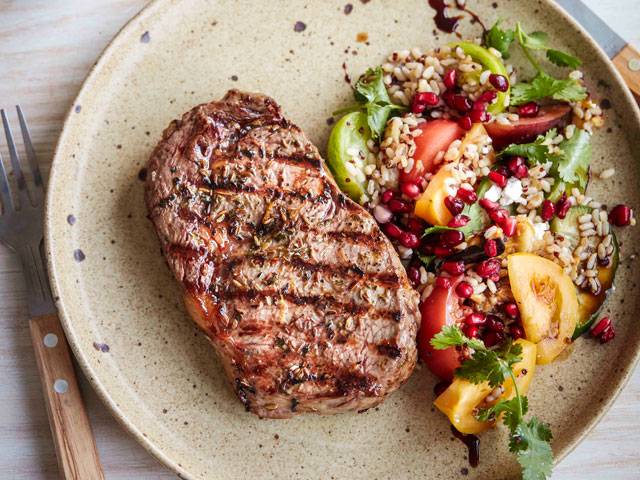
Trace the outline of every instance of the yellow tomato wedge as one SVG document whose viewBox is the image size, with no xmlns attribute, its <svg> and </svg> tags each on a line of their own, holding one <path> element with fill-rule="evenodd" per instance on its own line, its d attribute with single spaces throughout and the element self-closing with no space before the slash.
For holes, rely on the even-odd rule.
<svg viewBox="0 0 640 480">
<path fill-rule="evenodd" d="M 504 392 L 498 397 L 489 402 L 486 400 L 493 390 L 487 382 L 475 384 L 463 379 L 455 378 L 451 385 L 435 400 L 434 405 L 449 418 L 452 425 L 460 432 L 466 434 L 474 434 L 479 433 L 492 427 L 495 422 L 482 422 L 477 420 L 475 415 L 479 409 L 491 406 L 502 400 L 507 400 L 515 397 L 515 390 L 512 379 L 507 379 L 503 385 Z M 512 370 L 516 378 L 519 393 L 523 396 L 527 392 L 536 367 L 536 344 L 520 338 L 515 343 L 522 346 L 522 360 L 514 365 Z"/>
<path fill-rule="evenodd" d="M 518 216 L 516 219 L 516 234 L 508 239 L 505 246 L 505 252 L 509 254 L 517 252 L 534 252 L 536 246 L 535 231 L 533 225 L 529 220 L 529 219 L 523 216 Z"/>
<path fill-rule="evenodd" d="M 446 168 L 441 168 L 431 179 L 427 187 L 421 196 L 417 201 L 415 207 L 415 215 L 434 225 L 446 226 L 452 218 L 452 214 L 447 208 L 444 202 L 449 193 L 449 186 L 456 183 L 454 175 L 452 171 Z"/>
<path fill-rule="evenodd" d="M 457 183 L 453 172 L 445 165 L 432 177 L 427 187 L 421 196 L 417 201 L 415 207 L 415 215 L 434 225 L 446 226 L 452 218 L 452 215 L 447 208 L 444 203 L 445 198 L 449 195 L 449 186 Z M 472 143 L 477 143 L 479 137 L 487 134 L 486 130 L 482 124 L 478 123 L 473 125 L 471 129 L 467 132 L 460 145 L 458 156 L 449 162 L 449 164 L 454 164 L 459 162 L 467 146 Z"/>
<path fill-rule="evenodd" d="M 512 292 L 520 311 L 522 323 L 528 340 L 537 344 L 537 364 L 547 364 L 554 360 L 570 343 L 579 315 L 579 306 L 575 287 L 569 276 L 565 274 L 561 267 L 552 261 L 530 253 L 515 253 L 507 257 L 509 278 Z"/>
</svg>

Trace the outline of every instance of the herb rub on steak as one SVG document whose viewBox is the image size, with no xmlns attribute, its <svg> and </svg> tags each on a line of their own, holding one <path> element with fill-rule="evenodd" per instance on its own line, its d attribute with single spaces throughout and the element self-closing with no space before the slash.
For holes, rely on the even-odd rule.
<svg viewBox="0 0 640 480">
<path fill-rule="evenodd" d="M 248 410 L 262 417 L 285 418 L 304 412 L 327 414 L 372 408 L 406 381 L 416 364 L 416 334 L 420 321 L 417 296 L 393 247 L 368 213 L 339 191 L 318 152 L 299 128 L 284 117 L 278 104 L 269 97 L 232 90 L 221 100 L 198 106 L 170 124 L 149 160 L 145 199 L 170 268 L 183 287 L 187 309 L 217 351 L 236 394 Z"/>
</svg>

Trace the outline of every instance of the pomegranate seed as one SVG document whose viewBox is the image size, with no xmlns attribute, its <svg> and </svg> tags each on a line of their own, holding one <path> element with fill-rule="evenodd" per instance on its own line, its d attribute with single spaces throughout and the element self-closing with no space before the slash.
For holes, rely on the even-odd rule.
<svg viewBox="0 0 640 480">
<path fill-rule="evenodd" d="M 555 205 L 549 200 L 544 200 L 542 204 L 541 209 L 540 215 L 542 220 L 544 221 L 548 221 L 552 219 L 554 217 L 555 213 Z"/>
<path fill-rule="evenodd" d="M 501 265 L 501 261 L 496 258 L 492 258 L 482 262 L 476 266 L 475 270 L 478 275 L 483 278 L 488 278 L 493 277 L 499 274 Z"/>
<path fill-rule="evenodd" d="M 408 213 L 412 211 L 412 206 L 406 202 L 395 198 L 388 202 L 388 206 L 390 210 L 394 213 Z"/>
<path fill-rule="evenodd" d="M 483 340 L 486 347 L 492 347 L 501 343 L 504 341 L 504 334 L 498 332 L 490 331 L 484 334 Z"/>
<path fill-rule="evenodd" d="M 591 332 L 592 336 L 597 337 L 608 328 L 612 327 L 611 326 L 611 321 L 609 317 L 605 316 L 600 320 L 591 328 Z"/>
<path fill-rule="evenodd" d="M 455 215 L 453 219 L 449 221 L 447 226 L 453 228 L 457 228 L 465 226 L 470 220 L 470 219 L 471 218 L 466 215 L 462 214 L 458 215 Z"/>
<path fill-rule="evenodd" d="M 456 94 L 451 90 L 446 90 L 448 91 L 443 92 L 441 96 L 445 104 L 451 108 L 455 108 L 453 106 L 453 98 Z"/>
<path fill-rule="evenodd" d="M 407 270 L 407 274 L 409 279 L 414 285 L 418 285 L 420 281 L 420 274 L 419 269 L 414 266 L 410 266 Z"/>
<path fill-rule="evenodd" d="M 477 111 L 484 112 L 487 110 L 487 106 L 488 106 L 486 102 L 482 102 L 482 101 L 477 100 L 473 103 L 472 110 L 473 111 Z"/>
<path fill-rule="evenodd" d="M 519 116 L 524 117 L 534 117 L 538 115 L 539 111 L 539 105 L 535 102 L 530 102 L 522 105 L 518 108 L 518 112 Z"/>
<path fill-rule="evenodd" d="M 463 333 L 469 338 L 476 338 L 478 337 L 480 332 L 478 327 L 474 325 L 464 325 L 463 328 Z"/>
<path fill-rule="evenodd" d="M 447 261 L 442 264 L 441 269 L 452 275 L 458 275 L 464 273 L 465 269 L 464 261 Z"/>
<path fill-rule="evenodd" d="M 413 97 L 411 109 L 413 113 L 418 114 L 422 113 L 428 106 L 433 106 L 437 105 L 439 101 L 439 96 L 432 92 L 422 92 L 417 94 Z"/>
<path fill-rule="evenodd" d="M 416 199 L 421 193 L 420 189 L 417 184 L 416 184 L 412 182 L 405 182 L 401 184 L 401 190 L 403 194 L 412 199 Z"/>
<path fill-rule="evenodd" d="M 519 310 L 517 305 L 518 304 L 511 302 L 503 304 L 503 309 L 506 315 L 513 319 L 514 319 L 518 318 L 519 314 Z"/>
<path fill-rule="evenodd" d="M 443 81 L 447 89 L 451 89 L 455 88 L 456 84 L 457 76 L 457 70 L 453 69 L 451 69 L 446 72 L 443 78 Z"/>
<path fill-rule="evenodd" d="M 488 112 L 484 111 L 472 110 L 469 115 L 473 123 L 482 123 L 487 122 L 491 120 L 491 116 Z"/>
<path fill-rule="evenodd" d="M 420 252 L 424 255 L 434 255 L 434 245 L 430 244 L 426 243 L 428 244 L 423 244 L 420 249 Z"/>
<path fill-rule="evenodd" d="M 516 172 L 514 172 L 514 176 L 519 179 L 522 179 L 528 177 L 529 173 L 528 169 L 526 165 L 522 165 L 518 167 Z"/>
<path fill-rule="evenodd" d="M 451 98 L 452 107 L 461 112 L 469 112 L 472 108 L 472 103 L 469 98 L 465 96 L 460 94 L 456 94 Z"/>
<path fill-rule="evenodd" d="M 496 74 L 491 74 L 489 77 L 489 81 L 493 87 L 497 90 L 501 92 L 506 92 L 509 87 L 509 83 L 506 77 L 502 75 Z"/>
<path fill-rule="evenodd" d="M 555 207 L 556 211 L 556 216 L 561 219 L 565 218 L 571 206 L 571 204 L 568 200 L 566 193 L 563 193 L 560 199 L 556 203 Z"/>
<path fill-rule="evenodd" d="M 419 189 L 420 187 L 421 192 L 423 192 L 425 191 L 428 184 L 428 181 L 423 177 L 422 177 L 417 180 Z"/>
<path fill-rule="evenodd" d="M 497 203 L 485 198 L 479 200 L 479 203 L 482 208 L 488 211 L 492 211 L 497 209 L 499 207 L 498 203 Z"/>
<path fill-rule="evenodd" d="M 508 213 L 505 209 L 501 208 L 496 208 L 498 209 L 490 210 L 488 213 L 492 221 L 500 226 L 502 226 L 502 225 L 508 217 Z"/>
<path fill-rule="evenodd" d="M 632 212 L 631 208 L 623 204 L 619 204 L 614 207 L 609 213 L 609 222 L 616 226 L 621 227 L 631 224 Z"/>
<path fill-rule="evenodd" d="M 491 181 L 500 187 L 503 188 L 507 185 L 507 180 L 506 176 L 501 173 L 497 171 L 493 171 L 489 172 L 488 177 Z"/>
<path fill-rule="evenodd" d="M 465 188 L 459 188 L 457 192 L 457 197 L 467 204 L 472 204 L 476 202 L 477 200 L 477 194 L 472 190 Z"/>
<path fill-rule="evenodd" d="M 438 95 L 432 92 L 421 92 L 416 94 L 414 98 L 417 98 L 419 102 L 424 104 L 428 106 L 434 106 L 438 104 L 439 100 Z"/>
<path fill-rule="evenodd" d="M 497 98 L 497 93 L 492 90 L 488 90 L 484 92 L 477 98 L 478 103 L 479 102 L 484 102 L 488 104 L 492 102 Z"/>
<path fill-rule="evenodd" d="M 507 178 L 511 177 L 511 173 L 507 167 L 508 166 L 502 165 L 500 165 L 495 168 L 495 171 Z"/>
<path fill-rule="evenodd" d="M 379 224 L 384 224 L 390 222 L 393 218 L 392 212 L 383 205 L 379 203 L 374 209 L 373 213 L 376 220 Z"/>
<path fill-rule="evenodd" d="M 508 237 L 512 237 L 516 232 L 517 227 L 517 223 L 514 217 L 507 217 L 504 222 L 500 225 L 502 229 L 504 234 Z"/>
<path fill-rule="evenodd" d="M 479 312 L 475 312 L 470 314 L 465 317 L 465 323 L 468 325 L 481 325 L 485 323 L 486 319 L 485 315 Z"/>
<path fill-rule="evenodd" d="M 459 297 L 464 298 L 468 298 L 472 296 L 474 291 L 473 287 L 469 283 L 465 281 L 461 281 L 457 286 L 456 289 L 456 293 Z"/>
<path fill-rule="evenodd" d="M 510 157 L 507 163 L 507 167 L 509 171 L 514 175 L 520 166 L 525 164 L 525 161 L 523 157 L 519 156 L 512 156 L 514 157 Z"/>
<path fill-rule="evenodd" d="M 449 195 L 444 199 L 444 203 L 446 207 L 451 213 L 451 214 L 455 216 L 459 214 L 463 211 L 464 207 L 464 203 L 459 199 L 453 196 Z"/>
<path fill-rule="evenodd" d="M 484 247 L 484 251 L 487 256 L 491 258 L 497 256 L 498 250 L 496 241 L 492 239 L 485 241 Z"/>
<path fill-rule="evenodd" d="M 614 339 L 615 337 L 615 331 L 612 325 L 610 327 L 604 330 L 600 336 L 600 343 L 603 344 L 608 342 Z"/>
<path fill-rule="evenodd" d="M 404 247 L 413 249 L 419 246 L 420 242 L 419 237 L 415 233 L 409 232 L 402 232 L 399 239 L 400 242 Z"/>
<path fill-rule="evenodd" d="M 486 324 L 487 328 L 492 331 L 501 333 L 504 332 L 505 327 L 504 324 L 498 316 L 494 315 L 487 315 Z"/>
<path fill-rule="evenodd" d="M 388 223 L 384 225 L 384 230 L 387 236 L 393 239 L 398 239 L 402 235 L 403 231 L 396 225 L 392 223 Z"/>
<path fill-rule="evenodd" d="M 392 199 L 394 198 L 395 194 L 396 193 L 392 190 L 386 190 L 386 191 L 382 193 L 381 198 L 382 203 L 387 203 Z"/>
<path fill-rule="evenodd" d="M 452 249 L 448 247 L 437 245 L 439 246 L 435 246 L 432 253 L 438 257 L 446 257 L 452 254 Z"/>
<path fill-rule="evenodd" d="M 509 332 L 512 338 L 515 340 L 519 339 L 524 337 L 524 332 L 522 328 L 518 325 L 511 325 L 509 329 Z"/>
<path fill-rule="evenodd" d="M 456 230 L 448 230 L 450 231 L 445 231 L 441 233 L 440 238 L 440 242 L 445 246 L 450 247 L 454 247 L 464 242 L 465 238 L 464 233 L 460 231 Z"/>
<path fill-rule="evenodd" d="M 447 289 L 451 287 L 451 282 L 449 278 L 448 277 L 438 276 L 435 281 L 435 286 L 439 288 Z"/>
<path fill-rule="evenodd" d="M 418 234 L 422 233 L 425 227 L 424 223 L 419 219 L 414 217 L 413 217 L 407 221 L 407 229 L 411 232 Z"/>
<path fill-rule="evenodd" d="M 466 115 L 466 116 L 461 117 L 458 123 L 459 123 L 460 127 L 464 129 L 465 130 L 469 130 L 472 128 L 473 122 L 470 116 Z"/>
</svg>

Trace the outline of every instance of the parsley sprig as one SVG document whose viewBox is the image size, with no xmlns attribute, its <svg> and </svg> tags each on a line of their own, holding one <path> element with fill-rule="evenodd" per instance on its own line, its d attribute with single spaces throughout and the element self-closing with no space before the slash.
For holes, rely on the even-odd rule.
<svg viewBox="0 0 640 480">
<path fill-rule="evenodd" d="M 395 104 L 391 101 L 383 81 L 383 72 L 380 66 L 368 69 L 365 73 L 357 82 L 354 87 L 354 97 L 358 104 L 334 112 L 334 115 L 344 114 L 356 111 L 364 111 L 367 116 L 367 122 L 374 139 L 382 138 L 389 117 L 396 113 L 407 110 L 405 106 Z"/>
<path fill-rule="evenodd" d="M 513 365 L 521 360 L 522 349 L 520 345 L 509 340 L 496 349 L 488 349 L 481 340 L 466 337 L 458 326 L 451 325 L 445 327 L 431 339 L 431 345 L 436 349 L 444 349 L 452 347 L 465 347 L 473 350 L 472 357 L 464 361 L 454 374 L 475 384 L 486 382 L 494 388 L 504 383 L 508 377 L 512 380 L 515 393 L 514 397 L 508 400 L 502 400 L 490 407 L 479 411 L 476 418 L 481 421 L 493 420 L 501 416 L 510 433 L 509 440 L 509 448 L 515 455 L 522 468 L 522 480 L 544 480 L 551 475 L 553 459 L 550 443 L 552 436 L 549 426 L 533 416 L 528 420 L 523 419 L 528 410 L 528 398 L 519 393 L 515 376 L 512 369 Z"/>
</svg>

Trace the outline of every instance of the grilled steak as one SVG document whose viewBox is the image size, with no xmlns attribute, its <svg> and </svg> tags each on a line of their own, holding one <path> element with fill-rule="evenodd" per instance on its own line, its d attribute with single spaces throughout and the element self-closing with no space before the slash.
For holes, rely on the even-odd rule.
<svg viewBox="0 0 640 480">
<path fill-rule="evenodd" d="M 416 332 L 420 322 L 417 293 L 411 288 L 399 258 L 370 215 L 340 192 L 318 153 L 299 128 L 284 117 L 278 104 L 269 97 L 232 90 L 220 101 L 197 106 L 169 125 L 149 160 L 145 199 L 169 266 L 182 286 L 188 311 L 213 344 L 222 361 L 233 388 L 246 409 L 262 417 L 286 418 L 302 412 L 333 413 L 371 408 L 406 381 L 416 364 Z"/>
</svg>

